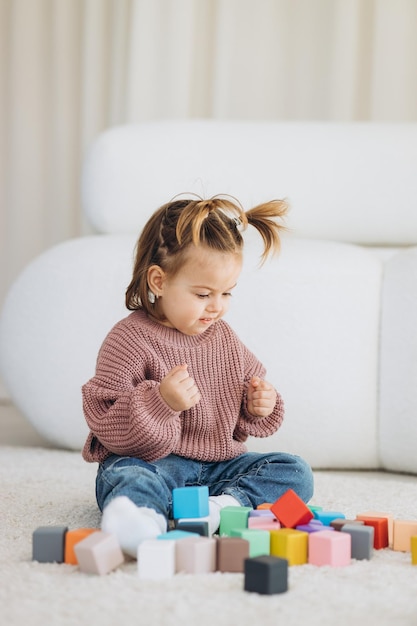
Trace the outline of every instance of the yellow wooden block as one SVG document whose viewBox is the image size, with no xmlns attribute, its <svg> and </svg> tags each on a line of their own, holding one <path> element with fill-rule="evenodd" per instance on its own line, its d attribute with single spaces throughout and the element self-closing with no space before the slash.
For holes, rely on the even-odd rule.
<svg viewBox="0 0 417 626">
<path fill-rule="evenodd" d="M 394 520 L 394 529 L 393 546 L 393 550 L 397 551 L 410 552 L 411 550 L 411 537 L 417 534 L 417 520 Z"/>
<path fill-rule="evenodd" d="M 270 532 L 270 553 L 271 555 L 287 559 L 290 565 L 301 565 L 307 563 L 308 557 L 308 533 L 294 529 L 285 528 L 276 530 Z"/>
<path fill-rule="evenodd" d="M 417 565 L 417 535 L 413 535 L 412 537 L 411 535 L 411 557 L 412 563 L 413 565 Z"/>
</svg>

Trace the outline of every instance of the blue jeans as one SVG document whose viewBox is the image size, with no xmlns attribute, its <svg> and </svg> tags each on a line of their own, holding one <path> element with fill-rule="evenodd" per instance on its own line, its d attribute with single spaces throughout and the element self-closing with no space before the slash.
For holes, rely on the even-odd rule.
<svg viewBox="0 0 417 626">
<path fill-rule="evenodd" d="M 208 486 L 210 496 L 220 495 L 224 493 L 233 496 L 241 505 L 255 508 L 264 502 L 274 502 L 289 489 L 293 489 L 303 501 L 308 502 L 313 495 L 313 474 L 306 462 L 299 457 L 285 453 L 274 453 L 264 454 L 249 452 L 230 460 L 219 462 L 201 462 L 171 454 L 159 460 L 150 463 L 134 457 L 109 456 L 99 467 L 96 482 L 96 496 L 99 507 L 102 511 L 113 498 L 124 495 L 131 499 L 136 505 L 148 507 L 163 515 L 167 519 L 172 519 L 172 492 L 174 488 L 190 486 Z"/>
</svg>

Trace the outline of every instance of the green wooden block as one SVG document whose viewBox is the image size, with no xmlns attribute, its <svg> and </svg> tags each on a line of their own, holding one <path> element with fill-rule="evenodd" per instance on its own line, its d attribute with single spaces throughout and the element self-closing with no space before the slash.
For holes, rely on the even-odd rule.
<svg viewBox="0 0 417 626">
<path fill-rule="evenodd" d="M 231 529 L 242 529 L 247 528 L 249 513 L 253 510 L 251 507 L 235 506 L 228 506 L 221 509 L 220 514 L 220 525 L 219 532 L 220 536 L 231 536 Z"/>
<path fill-rule="evenodd" d="M 249 542 L 249 558 L 253 558 L 270 554 L 270 531 L 259 529 L 231 529 L 231 537 L 238 537 L 244 539 Z"/>
<path fill-rule="evenodd" d="M 315 513 L 323 510 L 323 507 L 314 505 L 308 505 L 308 507 L 314 515 Z"/>
</svg>

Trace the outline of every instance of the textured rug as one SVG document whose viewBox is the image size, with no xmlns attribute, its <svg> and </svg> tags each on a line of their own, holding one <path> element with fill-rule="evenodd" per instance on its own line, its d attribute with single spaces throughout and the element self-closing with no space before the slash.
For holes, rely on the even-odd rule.
<svg viewBox="0 0 417 626">
<path fill-rule="evenodd" d="M 39 526 L 53 524 L 74 528 L 98 526 L 100 520 L 94 497 L 95 466 L 85 464 L 78 453 L 32 448 L 0 447 L 0 616 L 2 624 L 40 626 L 47 624 L 83 626 L 88 624 L 165 626 L 178 625 L 221 626 L 259 624 L 266 626 L 306 624 L 310 626 L 345 625 L 417 625 L 417 566 L 411 565 L 411 555 L 386 549 L 375 552 L 371 561 L 354 561 L 344 568 L 319 567 L 308 565 L 290 567 L 289 590 L 284 594 L 264 596 L 243 591 L 243 574 L 178 575 L 164 583 L 138 580 L 135 561 L 127 562 L 116 571 L 102 577 L 82 574 L 76 566 L 61 564 L 42 564 L 31 561 L 32 531 Z M 369 510 L 388 512 L 400 519 L 417 519 L 417 477 L 373 472 L 342 472 L 316 471 L 316 489 L 312 503 L 353 516 Z"/>
</svg>

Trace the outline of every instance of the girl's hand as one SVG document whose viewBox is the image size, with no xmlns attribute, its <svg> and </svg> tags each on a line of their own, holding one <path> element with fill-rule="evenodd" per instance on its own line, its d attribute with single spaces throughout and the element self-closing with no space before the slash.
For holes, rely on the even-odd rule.
<svg viewBox="0 0 417 626">
<path fill-rule="evenodd" d="M 269 383 L 254 375 L 250 381 L 247 394 L 247 407 L 250 414 L 262 417 L 266 417 L 271 414 L 275 406 L 277 395 L 273 386 Z"/>
<path fill-rule="evenodd" d="M 189 409 L 199 402 L 201 397 L 197 387 L 193 379 L 188 375 L 188 365 L 184 364 L 175 367 L 164 377 L 160 383 L 160 393 L 165 402 L 175 411 L 181 411 Z"/>
</svg>

